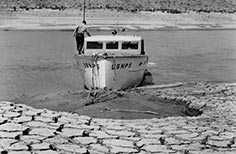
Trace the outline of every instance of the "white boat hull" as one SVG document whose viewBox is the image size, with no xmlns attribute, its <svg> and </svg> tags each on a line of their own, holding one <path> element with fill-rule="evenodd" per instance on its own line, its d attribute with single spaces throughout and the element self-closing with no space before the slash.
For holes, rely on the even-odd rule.
<svg viewBox="0 0 236 154">
<path fill-rule="evenodd" d="M 142 81 L 144 72 L 146 68 L 148 61 L 148 56 L 144 55 L 131 55 L 127 56 L 121 55 L 114 56 L 114 55 L 110 56 L 98 55 L 94 56 L 90 55 L 76 55 L 75 58 L 79 67 L 84 83 L 84 86 L 89 89 L 123 89 L 138 86 Z"/>
</svg>

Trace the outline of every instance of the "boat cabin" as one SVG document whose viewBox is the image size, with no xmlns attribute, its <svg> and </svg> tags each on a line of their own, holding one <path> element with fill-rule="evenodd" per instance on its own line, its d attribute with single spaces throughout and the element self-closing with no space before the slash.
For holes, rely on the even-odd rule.
<svg viewBox="0 0 236 154">
<path fill-rule="evenodd" d="M 105 52 L 107 53 L 112 52 L 112 53 L 116 52 L 134 54 L 145 54 L 144 49 L 144 43 L 143 39 L 139 36 L 125 35 L 97 35 L 99 36 L 94 35 L 96 36 L 87 37 L 85 38 L 84 47 L 84 54 L 90 54 L 96 52 Z"/>
</svg>

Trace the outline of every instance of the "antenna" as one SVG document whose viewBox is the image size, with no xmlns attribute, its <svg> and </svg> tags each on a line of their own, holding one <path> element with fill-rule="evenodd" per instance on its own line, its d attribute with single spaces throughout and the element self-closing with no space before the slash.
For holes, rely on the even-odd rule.
<svg viewBox="0 0 236 154">
<path fill-rule="evenodd" d="M 119 17 L 118 17 L 116 30 L 117 31 L 119 32 Z"/>
<path fill-rule="evenodd" d="M 120 26 L 120 16 L 118 12 L 117 15 L 117 26 L 115 32 L 116 30 L 118 35 L 118 32 L 122 32 L 120 33 L 125 32 L 125 28 L 122 27 L 124 26 Z"/>
<path fill-rule="evenodd" d="M 119 19 L 120 21 L 120 16 L 118 12 L 117 15 L 117 21 L 116 30 L 115 30 L 117 35 L 118 33 L 119 35 L 120 27 L 120 23 Z M 117 11 L 117 10 L 116 9 L 116 11 Z"/>
<path fill-rule="evenodd" d="M 85 19 L 85 10 L 86 4 L 86 0 L 84 0 L 83 8 L 84 6 L 83 11 L 83 21 L 87 21 Z"/>
</svg>

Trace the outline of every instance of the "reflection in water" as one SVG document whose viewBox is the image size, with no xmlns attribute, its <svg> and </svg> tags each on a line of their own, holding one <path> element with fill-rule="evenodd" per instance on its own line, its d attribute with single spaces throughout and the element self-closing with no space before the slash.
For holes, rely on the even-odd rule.
<svg viewBox="0 0 236 154">
<path fill-rule="evenodd" d="M 1 50 L 0 63 L 0 100 L 5 100 L 14 98 L 24 94 L 31 95 L 36 95 L 40 93 L 47 93 L 68 90 L 76 90 L 84 88 L 77 66 L 73 57 L 76 52 L 75 42 L 71 32 L 49 31 L 0 31 L 0 46 Z M 209 30 L 198 31 L 191 30 L 189 31 L 139 31 L 127 32 L 124 34 L 134 34 L 143 35 L 145 42 L 145 52 L 150 57 L 148 66 L 153 75 L 154 81 L 157 84 L 180 82 L 203 81 L 213 81 L 236 82 L 236 31 L 232 30 L 219 30 L 217 31 Z M 110 32 L 98 31 L 93 31 L 92 35 L 101 34 L 111 34 Z"/>
</svg>

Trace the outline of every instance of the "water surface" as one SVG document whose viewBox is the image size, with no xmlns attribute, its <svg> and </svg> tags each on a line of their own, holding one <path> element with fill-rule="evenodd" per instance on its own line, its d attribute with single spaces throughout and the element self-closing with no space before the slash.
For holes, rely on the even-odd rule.
<svg viewBox="0 0 236 154">
<path fill-rule="evenodd" d="M 78 90 L 83 88 L 82 80 L 78 71 L 73 57 L 76 52 L 75 43 L 72 32 L 68 31 L 0 31 L 0 86 L 0 100 L 9 100 L 24 95 L 38 95 L 38 94 L 55 92 L 67 90 Z M 153 75 L 155 84 L 161 84 L 177 82 L 207 81 L 222 82 L 236 82 L 236 31 L 232 30 L 193 30 L 183 31 L 139 31 L 128 32 L 125 34 L 137 34 L 143 36 L 145 40 L 145 49 L 150 58 L 149 69 Z M 99 34 L 110 34 L 110 32 L 98 31 L 91 31 L 92 35 Z"/>
</svg>

